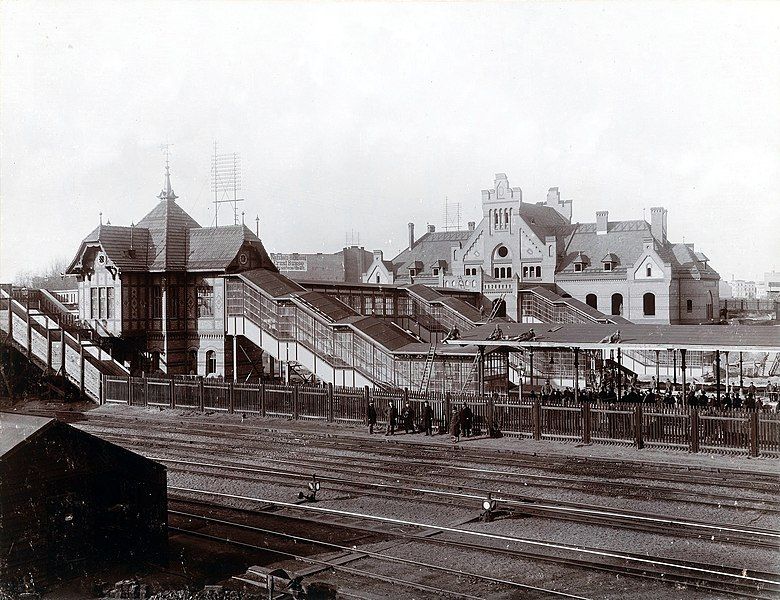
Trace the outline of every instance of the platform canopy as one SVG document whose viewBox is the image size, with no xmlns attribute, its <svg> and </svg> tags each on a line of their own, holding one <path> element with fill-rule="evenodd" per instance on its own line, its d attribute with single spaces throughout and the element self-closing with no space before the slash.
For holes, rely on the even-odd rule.
<svg viewBox="0 0 780 600">
<path fill-rule="evenodd" d="M 780 352 L 780 326 L 708 325 L 661 325 L 577 323 L 573 324 L 553 323 L 510 323 L 502 322 L 480 326 L 465 333 L 458 339 L 447 340 L 446 344 L 471 345 L 490 347 L 561 349 L 604 349 L 615 348 L 645 350 L 658 350 L 683 349 L 695 351 Z"/>
</svg>

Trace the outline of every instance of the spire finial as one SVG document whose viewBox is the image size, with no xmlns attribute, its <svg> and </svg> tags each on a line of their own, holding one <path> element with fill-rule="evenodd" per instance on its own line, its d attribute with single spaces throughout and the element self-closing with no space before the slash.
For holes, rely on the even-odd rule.
<svg viewBox="0 0 780 600">
<path fill-rule="evenodd" d="M 169 162 L 170 148 L 173 144 L 165 143 L 160 146 L 160 149 L 165 152 L 166 161 L 165 164 L 165 173 L 164 186 L 158 197 L 161 199 L 174 200 L 179 197 L 174 192 L 171 185 L 170 178 Z"/>
<path fill-rule="evenodd" d="M 260 218 L 259 220 L 259 215 L 257 215 L 255 220 L 256 224 L 256 235 L 259 239 L 259 224 Z"/>
<path fill-rule="evenodd" d="M 103 214 L 101 210 L 99 213 L 99 222 L 102 227 L 103 222 L 102 217 Z"/>
</svg>

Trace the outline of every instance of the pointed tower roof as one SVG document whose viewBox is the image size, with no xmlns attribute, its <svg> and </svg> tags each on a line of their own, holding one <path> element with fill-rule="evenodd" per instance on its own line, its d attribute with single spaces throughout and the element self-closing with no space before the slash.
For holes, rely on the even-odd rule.
<svg viewBox="0 0 780 600">
<path fill-rule="evenodd" d="M 175 202 L 177 197 L 171 187 L 169 167 L 166 160 L 165 187 L 159 195 L 160 202 L 136 225 L 140 228 L 145 228 L 149 230 L 149 244 L 150 270 L 184 270 L 186 266 L 188 229 L 197 228 L 201 226 Z"/>
</svg>

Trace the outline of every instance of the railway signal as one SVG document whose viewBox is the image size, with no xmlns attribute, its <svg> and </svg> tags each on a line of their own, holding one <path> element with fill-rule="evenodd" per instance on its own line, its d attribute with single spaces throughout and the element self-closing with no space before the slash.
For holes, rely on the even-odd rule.
<svg viewBox="0 0 780 600">
<path fill-rule="evenodd" d="M 316 478 L 316 474 L 312 474 L 312 480 L 308 484 L 308 493 L 299 492 L 298 497 L 299 499 L 306 500 L 310 502 L 316 502 L 316 495 L 319 490 L 321 486 L 319 480 L 318 482 Z"/>
<path fill-rule="evenodd" d="M 492 494 L 489 492 L 487 498 L 483 499 L 482 503 L 482 507 L 483 511 L 479 519 L 484 522 L 491 522 L 494 518 L 494 512 L 496 508 L 496 500 L 492 498 Z"/>
</svg>

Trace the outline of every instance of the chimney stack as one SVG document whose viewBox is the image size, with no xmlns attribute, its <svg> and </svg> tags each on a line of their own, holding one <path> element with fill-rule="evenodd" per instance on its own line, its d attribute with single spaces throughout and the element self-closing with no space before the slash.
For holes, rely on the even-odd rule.
<svg viewBox="0 0 780 600">
<path fill-rule="evenodd" d="M 667 210 L 662 207 L 654 207 L 650 209 L 651 211 L 651 232 L 654 238 L 662 243 L 666 241 L 667 231 Z"/>
<path fill-rule="evenodd" d="M 596 211 L 596 230 L 597 234 L 606 234 L 608 227 L 608 211 Z"/>
<path fill-rule="evenodd" d="M 409 249 L 413 248 L 415 243 L 414 228 L 414 223 L 409 223 L 408 225 L 409 243 Z"/>
<path fill-rule="evenodd" d="M 434 233 L 435 231 L 435 225 L 428 224 L 427 229 L 428 233 Z"/>
<path fill-rule="evenodd" d="M 381 250 L 373 250 L 373 256 L 375 260 L 377 259 L 381 261 L 383 260 L 383 251 Z"/>
<path fill-rule="evenodd" d="M 474 231 L 475 227 L 475 223 L 474 221 L 470 221 L 469 223 L 468 221 L 468 231 Z"/>
</svg>

